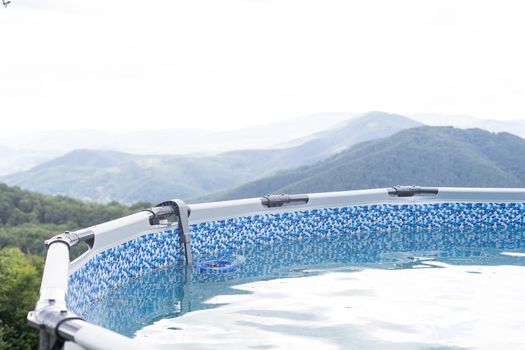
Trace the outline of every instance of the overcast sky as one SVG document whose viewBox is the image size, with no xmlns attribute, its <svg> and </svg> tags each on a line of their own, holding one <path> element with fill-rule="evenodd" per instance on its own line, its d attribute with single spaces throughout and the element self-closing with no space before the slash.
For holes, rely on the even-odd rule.
<svg viewBox="0 0 525 350">
<path fill-rule="evenodd" d="M 435 112 L 449 114 L 465 114 L 494 119 L 525 119 L 525 1 L 468 1 L 316 0 L 147 0 L 13 0 L 8 9 L 0 8 L 0 137 L 36 130 L 85 128 L 121 131 L 142 129 L 188 127 L 228 129 L 320 112 L 355 112 L 378 110 L 399 113 Z"/>
</svg>

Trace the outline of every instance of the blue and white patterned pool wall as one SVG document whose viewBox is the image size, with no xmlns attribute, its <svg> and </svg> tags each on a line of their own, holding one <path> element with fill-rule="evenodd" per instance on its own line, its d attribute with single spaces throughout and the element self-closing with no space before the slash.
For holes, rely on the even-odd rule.
<svg viewBox="0 0 525 350">
<path fill-rule="evenodd" d="M 300 240 L 311 237 L 320 238 L 327 236 L 360 234 L 371 230 L 386 234 L 402 230 L 430 231 L 438 228 L 454 230 L 491 229 L 509 229 L 525 227 L 525 203 L 464 203 L 409 204 L 380 204 L 301 210 L 290 212 L 245 216 L 223 220 L 210 221 L 191 225 L 192 239 L 192 253 L 196 261 L 206 258 L 228 256 L 241 252 L 246 248 L 276 244 L 284 240 Z M 135 278 L 155 269 L 180 262 L 183 257 L 181 248 L 178 241 L 178 233 L 176 229 L 148 233 L 97 254 L 69 277 L 68 302 L 70 309 L 82 316 L 92 303 L 106 295 L 111 289 L 116 288 Z"/>
</svg>

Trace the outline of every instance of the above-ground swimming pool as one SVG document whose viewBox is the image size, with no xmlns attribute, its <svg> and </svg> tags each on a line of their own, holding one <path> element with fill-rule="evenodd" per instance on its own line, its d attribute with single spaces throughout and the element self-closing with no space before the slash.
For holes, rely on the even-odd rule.
<svg viewBox="0 0 525 350">
<path fill-rule="evenodd" d="M 176 200 L 128 217 L 64 235 L 51 241 L 39 304 L 30 319 L 34 325 L 51 318 L 53 307 L 67 291 L 67 316 L 55 318 L 44 326 L 53 333 L 45 338 L 50 342 L 63 339 L 69 347 L 74 342 L 88 349 L 136 348 L 231 349 L 518 349 L 525 348 L 525 280 L 525 190 L 397 187 L 388 189 L 288 196 L 282 195 L 243 200 L 191 205 Z M 83 240 L 91 246 L 87 253 L 67 265 L 61 278 L 55 267 L 67 259 L 67 246 Z"/>
</svg>

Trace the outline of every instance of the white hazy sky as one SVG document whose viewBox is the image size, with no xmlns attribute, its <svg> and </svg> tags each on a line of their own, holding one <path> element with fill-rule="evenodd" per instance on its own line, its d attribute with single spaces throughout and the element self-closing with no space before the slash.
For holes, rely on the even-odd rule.
<svg viewBox="0 0 525 350">
<path fill-rule="evenodd" d="M 0 136 L 40 130 L 85 128 L 121 131 L 158 128 L 193 127 L 228 129 L 319 112 L 350 112 L 376 110 L 400 113 L 433 112 L 452 114 L 466 114 L 495 119 L 525 119 L 525 1 L 391 0 L 184 0 L 13 0 L 8 9 L 0 8 Z"/>
</svg>

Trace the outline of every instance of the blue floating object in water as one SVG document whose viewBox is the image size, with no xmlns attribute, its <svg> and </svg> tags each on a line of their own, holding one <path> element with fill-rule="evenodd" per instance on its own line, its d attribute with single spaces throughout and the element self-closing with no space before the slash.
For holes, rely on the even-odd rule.
<svg viewBox="0 0 525 350">
<path fill-rule="evenodd" d="M 196 264 L 196 268 L 198 272 L 205 272 L 203 273 L 211 272 L 215 272 L 219 273 L 228 272 L 235 270 L 237 264 L 233 261 L 223 260 L 206 260 L 208 261 L 203 261 Z"/>
</svg>

